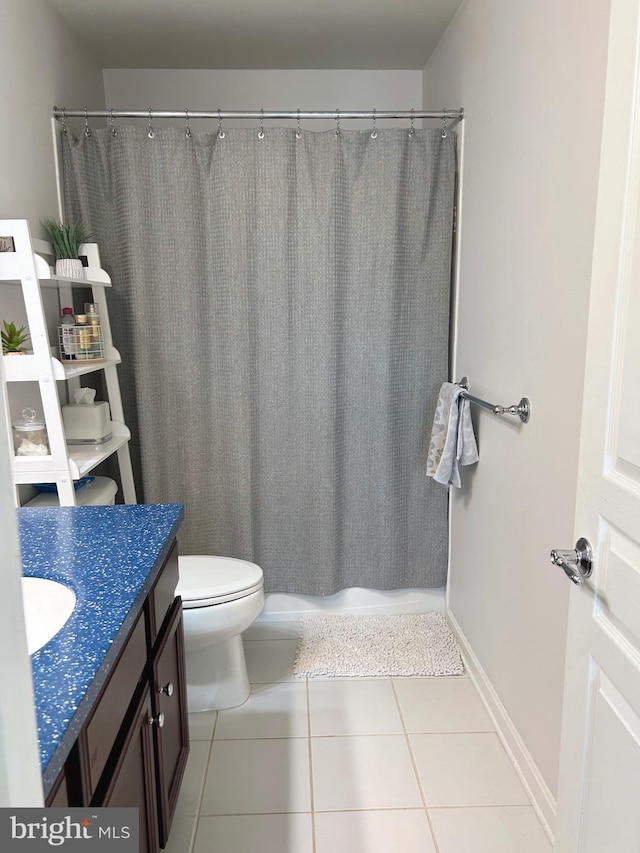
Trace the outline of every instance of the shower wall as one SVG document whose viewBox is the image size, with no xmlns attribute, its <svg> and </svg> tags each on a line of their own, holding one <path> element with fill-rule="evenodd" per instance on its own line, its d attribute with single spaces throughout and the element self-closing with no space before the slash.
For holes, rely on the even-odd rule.
<svg viewBox="0 0 640 853">
<path fill-rule="evenodd" d="M 424 70 L 424 104 L 464 105 L 456 328 L 455 376 L 468 375 L 473 394 L 507 404 L 529 395 L 533 404 L 531 422 L 521 428 L 482 411 L 475 411 L 481 460 L 475 470 L 466 472 L 464 488 L 452 497 L 448 607 L 530 755 L 533 775 L 541 773 L 539 791 L 553 813 L 557 777 L 569 586 L 565 575 L 548 561 L 550 548 L 573 546 L 575 495 L 592 244 L 601 131 L 609 2 L 584 3 L 579 0 L 490 0 L 464 3 Z"/>
</svg>

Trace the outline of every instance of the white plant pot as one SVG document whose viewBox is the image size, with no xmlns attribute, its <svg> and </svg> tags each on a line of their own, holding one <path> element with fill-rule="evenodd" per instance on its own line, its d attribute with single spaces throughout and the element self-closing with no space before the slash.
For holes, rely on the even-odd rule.
<svg viewBox="0 0 640 853">
<path fill-rule="evenodd" d="M 84 278 L 84 269 L 82 263 L 79 259 L 56 259 L 55 270 L 56 274 L 62 276 L 79 279 Z"/>
</svg>

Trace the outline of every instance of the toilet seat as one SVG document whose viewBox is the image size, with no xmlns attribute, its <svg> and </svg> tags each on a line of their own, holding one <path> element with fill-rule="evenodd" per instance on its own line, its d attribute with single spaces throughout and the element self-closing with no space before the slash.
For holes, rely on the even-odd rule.
<svg viewBox="0 0 640 853">
<path fill-rule="evenodd" d="M 176 592 L 182 599 L 184 609 L 207 607 L 243 598 L 261 590 L 263 586 L 263 573 L 260 567 L 250 562 L 234 558 L 203 555 L 179 557 L 179 580 Z"/>
</svg>

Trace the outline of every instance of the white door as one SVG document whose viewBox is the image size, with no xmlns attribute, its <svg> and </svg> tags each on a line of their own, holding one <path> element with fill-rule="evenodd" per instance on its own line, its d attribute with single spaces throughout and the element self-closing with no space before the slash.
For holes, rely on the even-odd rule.
<svg viewBox="0 0 640 853">
<path fill-rule="evenodd" d="M 640 68 L 640 0 L 612 0 L 603 140 L 596 224 L 575 536 L 589 539 L 594 551 L 593 575 L 571 590 L 555 851 L 559 853 L 640 853 Z"/>
</svg>

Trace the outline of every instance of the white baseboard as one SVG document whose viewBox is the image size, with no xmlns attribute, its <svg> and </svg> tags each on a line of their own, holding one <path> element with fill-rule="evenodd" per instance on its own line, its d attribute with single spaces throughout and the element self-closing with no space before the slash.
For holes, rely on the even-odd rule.
<svg viewBox="0 0 640 853">
<path fill-rule="evenodd" d="M 463 659 L 469 675 L 486 707 L 496 727 L 497 734 L 514 765 L 549 838 L 553 844 L 553 830 L 556 814 L 556 801 L 502 702 L 451 611 L 447 611 L 447 619 L 461 648 Z"/>
</svg>

